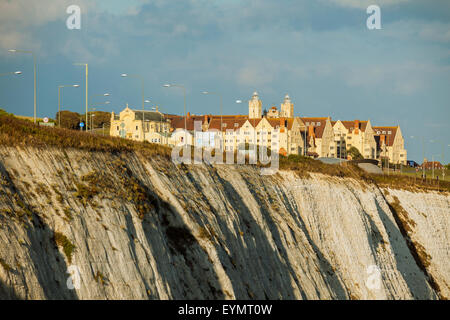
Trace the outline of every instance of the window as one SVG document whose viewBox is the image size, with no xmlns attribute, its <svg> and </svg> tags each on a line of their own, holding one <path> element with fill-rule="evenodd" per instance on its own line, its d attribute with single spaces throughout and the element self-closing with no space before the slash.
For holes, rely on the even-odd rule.
<svg viewBox="0 0 450 320">
<path fill-rule="evenodd" d="M 136 132 L 138 130 L 138 126 L 136 126 Z"/>
<path fill-rule="evenodd" d="M 117 126 L 117 131 L 119 131 L 119 126 Z"/>
<path fill-rule="evenodd" d="M 381 134 L 380 133 L 380 131 L 377 131 L 377 135 Z"/>
<path fill-rule="evenodd" d="M 321 126 L 321 123 L 319 122 L 317 122 L 317 126 Z"/>
<path fill-rule="evenodd" d="M 223 127 L 227 127 L 227 123 L 223 123 L 222 126 Z"/>
<path fill-rule="evenodd" d="M 310 126 L 308 125 L 311 123 L 307 122 L 305 124 L 306 126 Z"/>
<path fill-rule="evenodd" d="M 383 134 L 386 134 L 386 131 L 382 131 Z"/>
</svg>

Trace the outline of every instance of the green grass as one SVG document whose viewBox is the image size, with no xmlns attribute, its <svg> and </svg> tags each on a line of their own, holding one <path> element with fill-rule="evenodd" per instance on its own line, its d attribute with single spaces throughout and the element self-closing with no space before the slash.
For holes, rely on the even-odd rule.
<svg viewBox="0 0 450 320">
<path fill-rule="evenodd" d="M 421 179 L 423 172 L 420 168 L 418 172 L 416 172 L 415 168 L 404 167 L 401 172 L 397 170 L 396 171 L 392 171 L 392 169 L 389 170 L 389 174 L 398 175 L 402 175 L 407 176 L 413 178 Z M 437 176 L 438 177 L 441 182 L 443 179 L 442 173 L 442 169 L 435 169 L 434 172 L 434 177 L 435 181 Z M 444 169 L 444 181 L 450 181 L 450 170 Z M 425 170 L 426 178 L 431 181 L 432 180 L 433 172 L 432 170 Z M 384 172 L 387 173 L 387 171 L 385 168 Z"/>
</svg>

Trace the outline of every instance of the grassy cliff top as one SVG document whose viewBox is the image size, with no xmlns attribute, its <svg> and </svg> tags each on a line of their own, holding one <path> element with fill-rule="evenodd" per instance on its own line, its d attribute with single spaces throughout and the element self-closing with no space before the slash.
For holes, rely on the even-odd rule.
<svg viewBox="0 0 450 320">
<path fill-rule="evenodd" d="M 160 145 L 101 135 L 88 133 L 80 131 L 35 125 L 31 122 L 5 113 L 0 113 L 0 145 L 10 146 L 72 148 L 89 151 L 96 151 L 116 153 L 137 151 L 147 156 L 159 156 L 167 159 L 171 158 L 171 148 Z M 436 183 L 424 182 L 419 179 L 413 181 L 411 177 L 396 175 L 375 175 L 367 173 L 354 164 L 348 163 L 340 165 L 325 164 L 320 161 L 301 156 L 292 156 L 286 157 L 280 156 L 280 169 L 293 171 L 301 176 L 308 177 L 310 173 L 320 173 L 332 176 L 353 178 L 370 183 L 375 183 L 380 186 L 412 190 L 433 190 L 450 192 L 450 182 L 442 182 Z"/>
<path fill-rule="evenodd" d="M 21 119 L 9 114 L 0 114 L 0 144 L 8 146 L 39 147 L 73 148 L 90 151 L 119 152 L 123 152 L 140 151 L 144 153 L 156 154 L 168 157 L 170 156 L 170 148 L 155 144 L 137 142 L 130 140 L 100 135 L 79 131 L 52 127 L 38 126 L 27 120 Z"/>
</svg>

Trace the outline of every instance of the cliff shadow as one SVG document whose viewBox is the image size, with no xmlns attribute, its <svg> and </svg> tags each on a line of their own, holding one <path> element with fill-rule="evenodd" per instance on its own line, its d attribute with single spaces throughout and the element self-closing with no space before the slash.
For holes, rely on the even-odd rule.
<svg viewBox="0 0 450 320">
<path fill-rule="evenodd" d="M 135 175 L 131 169 L 127 172 L 134 177 L 144 191 L 146 200 L 153 206 L 154 210 L 146 213 L 141 223 L 147 243 L 155 257 L 157 272 L 164 282 L 170 289 L 169 296 L 174 299 L 224 299 L 225 297 L 216 273 L 211 263 L 209 256 L 196 239 L 178 211 L 168 202 L 162 199 L 150 188 L 152 184 L 149 179 Z M 130 216 L 127 221 L 128 228 L 135 230 Z M 141 164 L 135 163 L 142 170 Z"/>
<path fill-rule="evenodd" d="M 230 280 L 237 299 L 296 299 L 297 291 L 292 285 L 291 278 L 295 281 L 301 296 L 305 299 L 306 295 L 297 281 L 295 272 L 289 262 L 284 248 L 280 243 L 280 237 L 273 221 L 268 221 L 264 208 L 260 208 L 263 217 L 270 227 L 270 235 L 276 244 L 275 249 L 268 240 L 268 236 L 262 229 L 259 223 L 253 216 L 250 209 L 246 206 L 244 200 L 232 184 L 225 180 L 217 174 L 213 174 L 214 169 L 209 171 L 215 183 L 223 187 L 225 198 L 223 204 L 226 209 L 228 202 L 236 213 L 236 219 L 233 223 L 233 228 L 228 227 L 229 219 L 226 218 L 227 211 L 222 214 L 209 205 L 224 238 L 223 242 L 217 238 L 214 243 L 222 265 Z M 210 204 L 205 196 L 202 188 L 189 171 L 187 175 L 192 184 L 202 196 L 202 202 Z M 237 234 L 238 230 L 242 230 L 242 234 Z"/>
<path fill-rule="evenodd" d="M 26 227 L 26 233 L 30 243 L 22 246 L 26 246 L 39 284 L 42 289 L 46 299 L 77 299 L 76 291 L 68 289 L 66 282 L 69 275 L 67 272 L 67 265 L 63 256 L 59 251 L 53 239 L 54 232 L 50 228 L 40 216 L 19 189 L 14 183 L 8 171 L 0 161 L 0 173 L 13 195 L 15 199 L 10 199 L 10 206 L 16 210 L 15 213 L 25 229 Z M 23 278 L 24 286 L 27 286 L 27 279 Z M 17 276 L 21 276 L 19 270 L 17 270 Z"/>
<path fill-rule="evenodd" d="M 333 292 L 337 299 L 348 299 L 350 294 L 348 290 L 344 285 L 340 278 L 331 264 L 313 240 L 304 222 L 298 209 L 294 208 L 291 204 L 285 192 L 280 189 L 279 191 L 281 196 L 287 212 L 291 215 L 297 226 L 302 232 L 305 236 L 309 244 L 314 251 L 317 256 L 320 266 L 321 273 L 324 280 L 330 291 Z M 266 217 L 269 218 L 268 213 L 266 213 Z"/>
<path fill-rule="evenodd" d="M 419 299 L 430 299 L 435 293 L 430 287 L 430 283 L 428 283 L 426 270 L 417 254 L 413 245 L 408 243 L 409 238 L 401 223 L 398 219 L 396 210 L 385 200 L 391 211 L 397 224 L 393 223 L 377 201 L 376 202 L 377 209 L 381 220 L 387 232 L 398 270 L 402 276 L 410 291 L 414 298 Z M 406 265 L 406 261 L 415 262 L 416 271 L 420 274 L 413 274 L 410 266 Z M 400 256 L 410 259 L 399 259 Z"/>
</svg>

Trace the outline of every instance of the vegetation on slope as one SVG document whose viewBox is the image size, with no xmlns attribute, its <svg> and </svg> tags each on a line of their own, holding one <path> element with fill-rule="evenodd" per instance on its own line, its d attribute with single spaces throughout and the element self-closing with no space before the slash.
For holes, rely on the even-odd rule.
<svg viewBox="0 0 450 320">
<path fill-rule="evenodd" d="M 9 146 L 74 148 L 89 151 L 101 151 L 114 153 L 138 151 L 145 156 L 159 156 L 170 159 L 171 155 L 171 148 L 146 142 L 140 142 L 119 138 L 60 128 L 40 127 L 28 121 L 20 119 L 4 112 L 0 112 L 0 144 Z M 348 177 L 383 186 L 413 190 L 417 189 L 443 191 L 450 192 L 450 182 L 440 181 L 439 185 L 419 180 L 412 182 L 411 177 L 395 175 L 375 175 L 367 173 L 352 163 L 343 163 L 339 165 L 326 164 L 310 158 L 296 155 L 291 155 L 287 157 L 280 155 L 280 169 L 293 171 L 304 177 L 308 177 L 310 172 L 314 172 L 339 177 Z M 83 198 L 83 191 L 81 187 L 79 196 Z"/>
<path fill-rule="evenodd" d="M 122 152 L 140 151 L 145 155 L 153 155 L 155 154 L 167 157 L 170 157 L 170 148 L 156 144 L 144 143 L 113 137 L 97 135 L 81 131 L 48 127 L 40 127 L 35 125 L 29 121 L 23 120 L 7 114 L 0 114 L 0 144 L 9 146 L 38 147 L 48 147 L 73 148 L 91 151 Z"/>
</svg>

